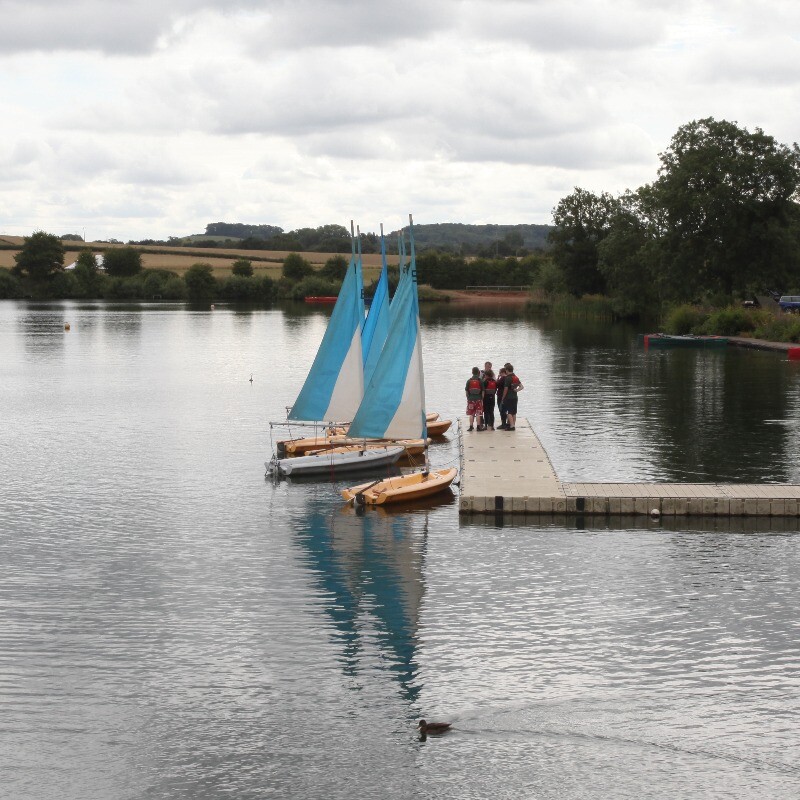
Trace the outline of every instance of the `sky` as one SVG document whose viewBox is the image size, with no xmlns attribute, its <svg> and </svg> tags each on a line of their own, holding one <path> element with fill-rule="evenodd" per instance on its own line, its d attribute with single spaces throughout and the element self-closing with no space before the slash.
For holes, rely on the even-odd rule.
<svg viewBox="0 0 800 800">
<path fill-rule="evenodd" d="M 706 117 L 731 120 L 752 131 L 758 127 L 787 145 L 800 138 L 800 5 L 786 0 L 680 0 L 596 2 L 592 0 L 179 0 L 0 0 L 0 234 L 28 235 L 35 230 L 125 241 L 202 233 L 208 223 L 220 221 L 278 225 L 286 230 L 356 220 L 363 231 L 397 230 L 413 211 L 415 223 L 551 224 L 553 206 L 576 187 L 617 194 L 655 180 L 661 153 L 681 124 Z"/>
</svg>

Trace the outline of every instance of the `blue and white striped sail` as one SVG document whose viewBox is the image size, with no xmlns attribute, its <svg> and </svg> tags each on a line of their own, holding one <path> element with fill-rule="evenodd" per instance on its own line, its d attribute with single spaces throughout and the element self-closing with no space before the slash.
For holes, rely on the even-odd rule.
<svg viewBox="0 0 800 800">
<path fill-rule="evenodd" d="M 379 358 L 389 330 L 389 310 L 390 304 L 389 295 L 388 272 L 383 226 L 381 224 L 381 244 L 382 268 L 380 276 L 362 332 L 362 344 L 364 364 L 364 384 L 368 384 Z"/>
<path fill-rule="evenodd" d="M 290 420 L 346 422 L 352 419 L 362 400 L 364 387 L 361 331 L 364 320 L 363 282 L 361 260 L 357 259 L 353 248 L 349 266 L 327 328 L 314 361 L 299 395 L 288 416 Z"/>
<path fill-rule="evenodd" d="M 411 231 L 411 260 L 407 273 L 408 286 L 401 295 L 396 293 L 390 329 L 378 362 L 366 388 L 362 402 L 349 428 L 349 436 L 360 438 L 413 439 L 427 437 L 424 382 L 413 235 Z"/>
</svg>

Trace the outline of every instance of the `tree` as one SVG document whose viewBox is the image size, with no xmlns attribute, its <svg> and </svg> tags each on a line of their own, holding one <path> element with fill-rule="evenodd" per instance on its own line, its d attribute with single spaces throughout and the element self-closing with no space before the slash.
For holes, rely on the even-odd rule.
<svg viewBox="0 0 800 800">
<path fill-rule="evenodd" d="M 555 263 L 561 270 L 570 292 L 579 296 L 584 294 L 601 293 L 605 290 L 605 279 L 598 267 L 598 245 L 610 233 L 612 220 L 619 207 L 619 202 L 607 193 L 596 195 L 577 186 L 572 193 L 561 200 L 553 211 L 553 218 L 556 228 L 550 232 L 549 238 L 553 247 L 552 256 Z"/>
<path fill-rule="evenodd" d="M 251 277 L 253 273 L 252 261 L 244 258 L 240 258 L 233 262 L 231 271 L 233 275 L 247 277 Z"/>
<path fill-rule="evenodd" d="M 110 248 L 103 252 L 103 264 L 106 272 L 109 276 L 122 277 L 127 277 L 135 275 L 141 272 L 142 268 L 141 252 L 137 248 L 130 246 L 115 248 Z"/>
<path fill-rule="evenodd" d="M 293 281 L 298 281 L 310 275 L 314 274 L 314 268 L 309 262 L 297 253 L 290 253 L 285 259 L 283 264 L 282 271 L 283 277 Z"/>
<path fill-rule="evenodd" d="M 323 266 L 319 273 L 321 277 L 342 282 L 346 276 L 349 264 L 347 259 L 340 255 L 335 255 L 328 259 Z"/>
<path fill-rule="evenodd" d="M 37 282 L 43 282 L 64 269 L 64 247 L 58 236 L 40 231 L 35 231 L 30 237 L 26 237 L 20 252 L 14 256 L 16 264 L 11 272 L 19 276 L 26 274 L 33 280 Z"/>
<path fill-rule="evenodd" d="M 184 278 L 187 290 L 188 301 L 197 305 L 208 305 L 213 299 L 216 286 L 216 281 L 213 274 L 211 265 L 204 263 L 197 263 L 190 267 L 185 274 Z"/>
<path fill-rule="evenodd" d="M 730 296 L 734 290 L 741 291 L 756 278 L 763 286 L 782 286 L 800 265 L 797 234 L 800 224 L 797 202 L 800 185 L 800 150 L 795 143 L 791 147 L 781 144 L 758 128 L 752 133 L 733 122 L 716 120 L 710 117 L 685 124 L 674 135 L 666 152 L 660 155 L 659 177 L 649 189 L 654 207 L 661 209 L 663 226 L 654 253 L 662 263 L 670 263 L 674 287 L 683 300 L 701 294 L 720 292 Z"/>
</svg>

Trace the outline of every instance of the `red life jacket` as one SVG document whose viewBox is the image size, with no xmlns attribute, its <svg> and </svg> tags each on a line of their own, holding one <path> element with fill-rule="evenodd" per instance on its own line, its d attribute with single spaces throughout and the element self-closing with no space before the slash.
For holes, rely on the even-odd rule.
<svg viewBox="0 0 800 800">
<path fill-rule="evenodd" d="M 496 381 L 493 379 L 487 379 L 485 387 L 485 393 L 495 393 L 497 386 Z"/>
<path fill-rule="evenodd" d="M 471 397 L 482 397 L 481 380 L 474 378 L 470 378 L 467 383 L 467 388 L 468 392 Z"/>
</svg>

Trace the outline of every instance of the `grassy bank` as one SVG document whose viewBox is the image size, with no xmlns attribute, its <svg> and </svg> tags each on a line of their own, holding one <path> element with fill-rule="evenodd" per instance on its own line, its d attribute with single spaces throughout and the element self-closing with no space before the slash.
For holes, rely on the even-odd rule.
<svg viewBox="0 0 800 800">
<path fill-rule="evenodd" d="M 720 309 L 712 309 L 689 305 L 683 305 L 672 308 L 666 315 L 663 326 L 665 332 L 680 335 L 691 334 L 702 335 L 741 336 L 778 342 L 800 343 L 800 316 L 792 314 L 783 314 L 777 315 L 771 311 L 760 309 L 748 309 L 733 305 Z"/>
</svg>

